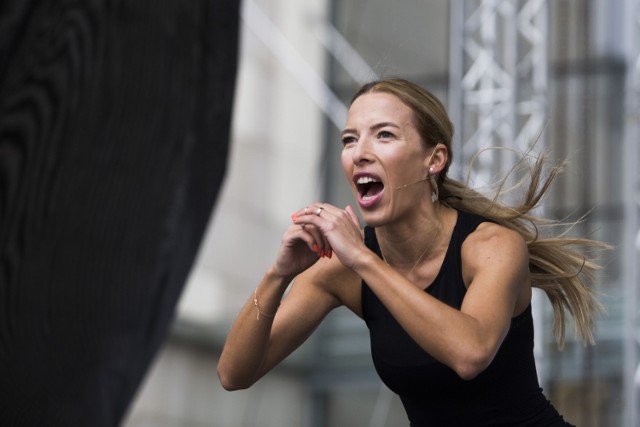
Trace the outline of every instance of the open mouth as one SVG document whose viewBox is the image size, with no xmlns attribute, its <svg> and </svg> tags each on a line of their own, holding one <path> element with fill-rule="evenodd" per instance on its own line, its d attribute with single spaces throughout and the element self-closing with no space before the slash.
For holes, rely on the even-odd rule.
<svg viewBox="0 0 640 427">
<path fill-rule="evenodd" d="M 365 201 L 369 201 L 374 199 L 381 193 L 384 188 L 384 184 L 382 182 L 371 176 L 360 176 L 356 181 L 356 187 L 359 194 L 361 200 Z"/>
</svg>

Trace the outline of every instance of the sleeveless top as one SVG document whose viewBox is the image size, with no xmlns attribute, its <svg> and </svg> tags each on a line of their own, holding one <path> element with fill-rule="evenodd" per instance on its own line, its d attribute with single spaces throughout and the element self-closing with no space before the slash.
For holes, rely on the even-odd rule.
<svg viewBox="0 0 640 427">
<path fill-rule="evenodd" d="M 522 313 L 512 319 L 510 329 L 493 361 L 485 370 L 472 380 L 463 380 L 449 367 L 435 360 L 410 337 L 371 290 L 363 280 L 362 285 L 362 303 L 364 319 L 370 332 L 371 352 L 375 368 L 383 382 L 400 397 L 412 426 L 563 426 L 568 425 L 544 396 L 538 382 L 533 352 L 533 320 L 530 306 Z M 425 291 L 439 300 L 459 310 L 467 290 L 462 279 L 461 246 L 466 237 L 487 219 L 458 210 L 458 218 L 441 268 L 435 279 Z M 374 229 L 365 227 L 365 244 L 382 258 Z"/>
</svg>

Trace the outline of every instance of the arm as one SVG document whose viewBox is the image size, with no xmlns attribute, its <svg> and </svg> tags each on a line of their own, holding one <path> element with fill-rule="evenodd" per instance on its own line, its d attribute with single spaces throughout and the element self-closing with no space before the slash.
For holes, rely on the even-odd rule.
<svg viewBox="0 0 640 427">
<path fill-rule="evenodd" d="M 511 320 L 515 313 L 525 308 L 531 298 L 528 274 L 528 254 L 525 242 L 517 233 L 494 224 L 484 223 L 466 239 L 462 249 L 463 274 L 469 286 L 460 311 L 441 302 L 414 285 L 388 265 L 372 257 L 366 257 L 354 265 L 354 269 L 367 283 L 411 337 L 435 358 L 453 369 L 464 379 L 472 379 L 485 369 L 492 361 L 509 329 Z"/>
<path fill-rule="evenodd" d="M 322 215 L 306 215 L 297 219 L 297 223 L 311 224 L 321 230 L 331 248 L 343 263 L 363 279 L 409 335 L 428 353 L 457 372 L 460 377 L 467 379 L 474 378 L 491 363 L 509 329 L 512 317 L 527 307 L 531 297 L 528 264 L 528 251 L 525 242 L 518 233 L 491 223 L 483 223 L 465 241 L 462 247 L 463 275 L 468 288 L 460 310 L 455 309 L 429 295 L 366 248 L 362 243 L 351 237 L 355 232 L 349 218 L 356 216 L 350 208 L 342 211 L 325 203 Z"/>
<path fill-rule="evenodd" d="M 266 273 L 256 291 L 260 315 L 254 304 L 254 294 L 249 298 L 241 310 L 229 334 L 218 363 L 217 372 L 223 387 L 228 390 L 248 388 L 302 344 L 330 311 L 341 304 L 345 303 L 352 308 L 357 298 L 354 292 L 358 287 L 349 284 L 360 284 L 356 275 L 351 271 L 343 266 L 337 258 L 323 258 L 318 261 L 318 257 L 307 249 L 307 241 L 300 245 L 302 236 L 300 226 L 292 226 L 283 239 L 283 243 L 276 262 Z M 289 293 L 280 305 L 282 297 L 292 278 L 291 271 L 306 267 L 306 262 L 313 264 L 296 277 Z M 292 253 L 296 258 L 296 264 L 292 269 L 282 260 L 293 259 Z M 312 255 L 304 262 L 300 262 L 300 256 Z M 291 245 L 294 250 L 289 251 L 287 245 Z M 292 245 L 293 240 L 299 242 Z"/>
</svg>

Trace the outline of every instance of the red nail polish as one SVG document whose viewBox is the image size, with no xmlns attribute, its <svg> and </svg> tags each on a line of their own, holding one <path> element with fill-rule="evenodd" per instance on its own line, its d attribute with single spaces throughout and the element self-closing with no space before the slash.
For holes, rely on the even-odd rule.
<svg viewBox="0 0 640 427">
<path fill-rule="evenodd" d="M 297 219 L 297 217 L 295 213 L 291 215 L 291 218 L 294 223 Z"/>
<path fill-rule="evenodd" d="M 322 250 L 320 255 L 321 257 L 325 257 L 325 252 L 326 251 Z"/>
<path fill-rule="evenodd" d="M 330 258 L 332 258 L 332 251 L 330 248 L 327 252 L 327 256 Z"/>
<path fill-rule="evenodd" d="M 319 249 L 317 244 L 314 244 L 313 247 L 314 252 L 318 253 Z"/>
</svg>

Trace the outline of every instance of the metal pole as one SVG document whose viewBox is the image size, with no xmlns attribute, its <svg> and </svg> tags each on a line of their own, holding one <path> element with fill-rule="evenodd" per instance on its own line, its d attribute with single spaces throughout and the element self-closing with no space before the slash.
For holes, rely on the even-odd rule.
<svg viewBox="0 0 640 427">
<path fill-rule="evenodd" d="M 627 36 L 627 69 L 625 111 L 625 133 L 623 166 L 624 170 L 623 189 L 625 208 L 625 227 L 623 251 L 625 257 L 623 278 L 625 286 L 625 358 L 624 381 L 625 403 L 624 425 L 631 427 L 640 425 L 640 318 L 638 312 L 640 308 L 640 222 L 640 174 L 637 169 L 640 162 L 640 0 L 627 0 L 627 17 L 629 18 Z"/>
</svg>

